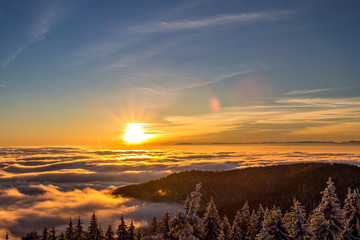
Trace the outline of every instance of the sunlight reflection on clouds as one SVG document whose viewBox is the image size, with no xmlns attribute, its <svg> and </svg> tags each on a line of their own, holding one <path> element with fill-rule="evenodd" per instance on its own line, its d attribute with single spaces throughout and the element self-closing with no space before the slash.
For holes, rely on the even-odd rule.
<svg viewBox="0 0 360 240">
<path fill-rule="evenodd" d="M 0 148 L 0 213 L 3 217 L 0 221 L 0 234 L 7 230 L 15 237 L 19 237 L 32 230 L 46 224 L 50 225 L 55 224 L 60 231 L 64 229 L 70 216 L 76 219 L 80 214 L 86 228 L 89 216 L 95 211 L 101 224 L 105 227 L 109 224 L 117 225 L 122 213 L 127 220 L 133 219 L 137 226 L 144 226 L 153 215 L 160 217 L 166 208 L 171 211 L 182 206 L 175 204 L 151 203 L 130 199 L 114 198 L 107 194 L 111 189 L 123 185 L 142 182 L 165 176 L 173 172 L 193 169 L 210 170 L 227 170 L 252 166 L 263 166 L 267 165 L 317 161 L 322 162 L 340 162 L 360 165 L 360 151 L 325 151 L 310 151 L 309 148 L 298 152 L 299 147 L 293 150 L 281 151 L 277 149 L 264 151 L 245 145 L 241 147 L 229 147 L 220 151 L 210 151 L 195 145 L 178 150 L 108 150 L 98 151 L 82 148 Z"/>
</svg>

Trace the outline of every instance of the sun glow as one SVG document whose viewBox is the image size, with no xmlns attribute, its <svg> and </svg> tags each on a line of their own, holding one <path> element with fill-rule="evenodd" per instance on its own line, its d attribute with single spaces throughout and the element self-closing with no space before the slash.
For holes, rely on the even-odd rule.
<svg viewBox="0 0 360 240">
<path fill-rule="evenodd" d="M 123 140 L 128 143 L 134 144 L 143 142 L 147 140 L 154 135 L 147 133 L 147 130 L 143 127 L 147 124 L 139 123 L 128 123 L 126 128 L 125 133 L 123 137 Z"/>
</svg>

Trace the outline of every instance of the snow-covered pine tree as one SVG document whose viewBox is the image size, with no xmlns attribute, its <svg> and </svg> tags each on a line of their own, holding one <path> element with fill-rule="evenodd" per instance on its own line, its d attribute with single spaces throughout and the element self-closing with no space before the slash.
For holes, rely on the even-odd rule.
<svg viewBox="0 0 360 240">
<path fill-rule="evenodd" d="M 260 231 L 256 236 L 255 239 L 258 240 L 265 240 L 274 239 L 274 236 L 270 234 L 271 218 L 271 214 L 267 207 L 266 208 L 264 211 L 264 218 L 262 222 L 262 227 Z"/>
<path fill-rule="evenodd" d="M 48 240 L 49 238 L 48 228 L 45 224 L 42 231 L 42 234 L 40 240 Z"/>
<path fill-rule="evenodd" d="M 293 205 L 291 208 L 291 212 L 287 214 L 287 221 L 285 224 L 285 226 L 288 232 L 290 237 L 295 240 L 304 240 L 309 238 L 312 234 L 308 229 L 308 225 L 306 219 L 306 213 L 303 206 L 294 197 L 293 201 Z"/>
<path fill-rule="evenodd" d="M 53 223 L 52 230 L 50 232 L 50 240 L 56 240 L 56 232 L 54 224 Z"/>
<path fill-rule="evenodd" d="M 143 236 L 143 234 L 141 230 L 139 228 L 136 233 L 136 238 L 137 240 L 141 240 Z"/>
<path fill-rule="evenodd" d="M 280 208 L 276 208 L 271 211 L 272 212 L 273 218 L 275 221 L 274 229 L 274 233 L 275 239 L 282 240 L 280 239 L 286 240 L 290 239 L 290 238 L 286 229 L 282 218 L 282 214 Z"/>
<path fill-rule="evenodd" d="M 181 237 L 183 230 L 184 232 L 185 224 L 187 224 L 187 221 L 185 212 L 181 210 L 175 210 L 175 213 L 173 218 L 169 221 L 170 231 L 170 235 L 177 239 Z"/>
<path fill-rule="evenodd" d="M 248 237 L 248 239 L 255 239 L 256 235 L 259 234 L 262 228 L 265 215 L 265 211 L 262 206 L 261 204 L 260 204 L 256 212 L 253 210 L 250 220 L 250 224 L 247 235 Z"/>
<path fill-rule="evenodd" d="M 160 223 L 160 227 L 159 231 L 162 235 L 165 238 L 169 238 L 170 236 L 170 228 L 169 224 L 170 218 L 170 214 L 168 210 L 166 210 L 164 214 L 161 222 Z"/>
<path fill-rule="evenodd" d="M 164 240 L 161 236 L 157 235 L 158 236 L 146 236 L 140 239 L 143 240 Z"/>
<path fill-rule="evenodd" d="M 122 215 L 120 219 L 121 221 L 121 222 L 118 227 L 117 234 L 117 238 L 115 239 L 120 240 L 127 240 L 128 236 L 127 227 L 124 221 L 123 217 Z"/>
<path fill-rule="evenodd" d="M 201 218 L 198 216 L 197 212 L 200 206 L 200 203 L 202 195 L 200 192 L 201 186 L 201 182 L 196 185 L 195 191 L 191 192 L 191 199 L 189 211 L 187 215 L 188 222 L 190 225 L 191 231 L 191 235 L 196 238 L 199 239 L 203 239 L 204 235 L 203 231 L 202 230 L 203 226 L 203 222 Z"/>
<path fill-rule="evenodd" d="M 257 215 L 255 210 L 253 209 L 251 214 L 250 217 L 250 221 L 248 230 L 247 235 L 247 239 L 255 239 L 255 237 L 257 233 L 256 234 L 257 219 Z"/>
<path fill-rule="evenodd" d="M 191 199 L 190 196 L 187 196 L 187 197 L 184 203 L 184 208 L 185 214 L 188 214 L 190 210 Z"/>
<path fill-rule="evenodd" d="M 134 240 L 135 238 L 135 227 L 133 221 L 131 220 L 128 230 L 128 240 Z"/>
<path fill-rule="evenodd" d="M 159 224 L 156 217 L 157 216 L 153 216 L 150 227 L 150 233 L 148 234 L 153 235 L 154 235 L 154 236 L 158 234 L 158 230 L 159 226 L 158 226 Z"/>
<path fill-rule="evenodd" d="M 190 196 L 186 202 L 184 208 L 188 209 L 186 212 L 182 210 L 176 211 L 173 219 L 169 223 L 171 230 L 171 234 L 176 238 L 187 240 L 196 239 L 203 239 L 203 232 L 202 230 L 203 222 L 199 216 L 197 215 L 197 211 L 200 205 L 201 195 L 200 191 L 201 187 L 200 183 L 196 185 L 196 191 L 192 192 Z"/>
<path fill-rule="evenodd" d="M 198 183 L 196 186 L 195 191 L 191 192 L 190 199 L 189 211 L 187 213 L 188 217 L 190 215 L 197 215 L 197 212 L 200 206 L 200 203 L 202 195 L 200 192 L 201 187 L 201 183 Z"/>
<path fill-rule="evenodd" d="M 60 232 L 62 233 L 58 236 L 58 240 L 66 240 L 64 232 Z"/>
<path fill-rule="evenodd" d="M 240 226 L 241 222 L 241 215 L 240 211 L 237 211 L 236 216 L 235 214 L 235 218 L 233 222 L 231 236 L 231 238 L 229 239 L 234 240 L 241 240 L 241 230 Z"/>
<path fill-rule="evenodd" d="M 282 218 L 282 214 L 280 209 L 275 207 L 270 211 L 266 211 L 265 218 L 263 222 L 263 227 L 259 234 L 256 237 L 257 240 L 266 240 L 270 239 L 279 240 L 290 240 L 290 238 L 284 226 Z"/>
<path fill-rule="evenodd" d="M 240 233 L 241 239 L 245 240 L 247 236 L 248 231 L 250 224 L 250 219 L 251 217 L 249 208 L 247 200 L 241 210 L 240 217 L 240 223 L 239 225 L 240 229 Z"/>
<path fill-rule="evenodd" d="M 192 219 L 194 220 L 190 222 L 192 225 L 193 232 L 192 234 L 195 238 L 196 239 L 203 239 L 204 237 L 203 227 L 203 223 L 200 217 L 196 216 L 196 220 L 195 218 Z"/>
<path fill-rule="evenodd" d="M 209 203 L 208 204 L 205 214 L 203 218 L 204 226 L 204 240 L 217 240 L 220 234 L 221 228 L 221 224 L 217 209 L 212 197 Z"/>
<path fill-rule="evenodd" d="M 323 192 L 322 190 L 322 199 L 319 205 L 313 212 L 311 216 L 310 229 L 314 234 L 313 239 L 317 239 L 321 240 L 325 239 L 329 240 L 336 239 L 341 239 L 344 223 L 344 216 L 343 211 L 340 207 L 339 201 L 335 192 L 335 187 L 333 182 L 330 177 L 327 183 L 327 186 Z"/>
<path fill-rule="evenodd" d="M 74 229 L 71 217 L 70 217 L 69 221 L 68 226 L 65 231 L 65 239 L 68 240 L 73 240 L 74 238 Z"/>
<path fill-rule="evenodd" d="M 113 240 L 115 239 L 114 236 L 115 235 L 112 229 L 112 226 L 109 224 L 108 228 L 105 234 L 105 239 L 108 240 Z"/>
<path fill-rule="evenodd" d="M 345 226 L 343 234 L 343 240 L 360 240 L 360 196 L 359 189 L 355 189 L 352 193 L 350 188 L 348 191 L 347 197 L 345 200 L 344 210 L 345 214 L 346 220 Z"/>
<path fill-rule="evenodd" d="M 226 240 L 230 240 L 231 236 L 231 226 L 226 215 L 224 215 L 223 220 L 221 224 L 221 228 L 224 234 L 224 239 Z"/>
<path fill-rule="evenodd" d="M 226 240 L 225 235 L 223 231 L 224 230 L 221 230 L 219 235 L 217 239 L 218 240 Z"/>
</svg>

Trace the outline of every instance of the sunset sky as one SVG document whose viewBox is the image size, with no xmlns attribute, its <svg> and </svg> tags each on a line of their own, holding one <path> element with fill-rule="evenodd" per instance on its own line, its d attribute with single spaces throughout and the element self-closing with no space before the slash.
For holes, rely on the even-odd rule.
<svg viewBox="0 0 360 240">
<path fill-rule="evenodd" d="M 218 142 L 233 143 L 273 141 L 339 141 L 360 140 L 360 60 L 359 1 L 170 1 L 0 1 L 0 146 L 73 145 L 119 146 L 124 143 L 124 135 L 130 123 L 142 123 L 141 127 L 150 137 L 146 140 L 150 143 L 211 143 Z"/>
</svg>

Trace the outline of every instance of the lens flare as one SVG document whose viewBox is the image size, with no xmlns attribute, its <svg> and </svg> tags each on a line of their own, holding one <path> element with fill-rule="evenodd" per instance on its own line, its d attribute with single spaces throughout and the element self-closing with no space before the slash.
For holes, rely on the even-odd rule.
<svg viewBox="0 0 360 240">
<path fill-rule="evenodd" d="M 211 98 L 210 101 L 210 105 L 211 109 L 215 112 L 219 112 L 221 107 L 219 100 L 215 98 Z"/>
</svg>

